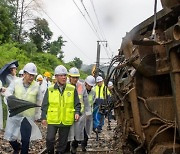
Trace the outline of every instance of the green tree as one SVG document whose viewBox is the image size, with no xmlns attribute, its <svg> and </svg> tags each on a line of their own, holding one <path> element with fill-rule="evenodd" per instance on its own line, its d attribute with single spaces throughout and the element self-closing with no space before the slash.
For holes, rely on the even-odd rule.
<svg viewBox="0 0 180 154">
<path fill-rule="evenodd" d="M 12 38 L 11 35 L 13 32 L 13 22 L 11 16 L 10 11 L 7 4 L 4 0 L 1 0 L 0 3 L 0 43 L 2 43 L 9 42 L 11 39 Z"/>
<path fill-rule="evenodd" d="M 11 11 L 12 17 L 14 24 L 14 30 L 15 28 L 13 35 L 14 40 L 18 41 L 19 42 L 24 42 L 26 38 L 26 35 L 23 34 L 26 34 L 28 29 L 32 26 L 33 20 L 35 17 L 35 12 L 39 12 L 41 10 L 39 9 L 41 6 L 41 0 L 6 0 Z"/>
<path fill-rule="evenodd" d="M 82 63 L 82 59 L 81 61 L 80 58 L 75 57 L 73 60 L 74 65 L 79 69 L 80 69 L 83 62 Z"/>
<path fill-rule="evenodd" d="M 63 37 L 61 36 L 59 37 L 58 37 L 57 41 L 55 41 L 51 42 L 50 47 L 50 53 L 57 56 L 59 60 L 60 59 L 62 61 L 64 57 L 64 53 L 63 55 L 64 52 L 62 50 L 62 46 L 66 46 L 63 44 L 67 41 L 63 41 Z"/>
<path fill-rule="evenodd" d="M 30 38 L 36 45 L 39 52 L 46 51 L 50 48 L 50 42 L 49 42 L 53 34 L 49 27 L 48 23 L 45 19 L 37 18 L 34 21 L 34 28 L 33 26 L 30 30 L 29 38 L 30 36 Z"/>
<path fill-rule="evenodd" d="M 21 44 L 20 45 L 20 49 L 22 49 L 32 56 L 37 50 L 37 49 L 36 45 L 32 42 L 26 42 Z"/>
</svg>

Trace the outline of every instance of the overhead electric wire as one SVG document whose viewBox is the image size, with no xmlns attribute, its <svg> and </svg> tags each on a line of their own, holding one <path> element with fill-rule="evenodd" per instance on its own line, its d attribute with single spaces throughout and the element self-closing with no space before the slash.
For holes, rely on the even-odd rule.
<svg viewBox="0 0 180 154">
<path fill-rule="evenodd" d="M 83 14 L 81 10 L 75 1 L 73 0 L 74 3 L 77 8 L 80 12 L 83 17 L 86 21 L 96 36 L 97 38 L 101 40 L 101 39 L 98 33 L 97 32 L 96 28 L 93 24 L 91 25 L 84 14 Z M 93 25 L 93 26 L 92 27 L 92 25 Z"/>
<path fill-rule="evenodd" d="M 74 0 L 73 1 L 74 3 L 84 18 L 94 33 L 96 33 L 96 32 L 93 28 L 89 22 L 86 18 L 85 16 L 80 9 Z"/>
<path fill-rule="evenodd" d="M 81 2 L 84 8 L 90 19 L 91 23 L 91 24 L 89 22 L 86 18 L 86 17 L 81 10 L 75 1 L 73 0 L 74 3 L 77 8 L 80 12 L 81 14 L 88 24 L 99 40 L 101 40 L 101 39 L 96 29 L 96 27 L 95 27 L 93 22 L 85 6 L 81 0 Z M 108 54 L 107 50 L 104 46 L 104 43 L 103 46 L 107 54 L 108 58 L 110 58 Z M 91 26 L 92 23 L 93 27 Z"/>
<path fill-rule="evenodd" d="M 35 0 L 33 0 L 39 7 L 47 16 L 55 25 L 65 36 L 69 39 L 72 44 L 74 44 L 74 45 L 78 50 L 79 48 L 79 52 L 80 50 L 84 55 L 85 56 L 89 59 L 91 58 L 83 52 L 84 51 L 80 49 L 71 39 L 58 25 L 56 23 L 47 13 Z M 92 59 L 92 61 L 93 61 L 93 60 Z"/>
<path fill-rule="evenodd" d="M 94 5 L 93 0 L 90 0 L 94 13 L 97 21 L 100 32 L 100 34 L 102 37 L 104 41 L 108 41 L 107 40 L 104 33 L 101 25 L 99 21 L 99 19 L 97 15 L 96 10 Z M 103 45 L 105 44 L 102 44 L 105 50 L 108 57 L 110 58 L 109 53 L 110 52 L 106 49 L 108 48 Z M 88 15 L 91 20 L 92 22 L 92 20 L 86 8 L 85 7 L 86 6 L 82 3 L 86 11 Z M 94 24 L 93 21 L 92 24 Z M 82 0 L 80 1 L 82 2 Z"/>
<path fill-rule="evenodd" d="M 92 7 L 97 20 L 99 28 L 102 34 L 103 38 L 103 39 L 107 41 L 105 34 L 101 25 L 99 21 L 98 14 L 97 16 L 96 10 L 94 5 L 93 0 L 90 0 L 91 2 Z M 109 45 L 108 44 L 109 50 L 112 54 L 113 53 Z M 105 50 L 107 50 L 108 53 L 107 47 Z M 113 57 L 113 56 L 112 55 L 112 57 Z"/>
<path fill-rule="evenodd" d="M 96 33 L 99 39 L 101 40 L 100 35 L 99 35 L 95 25 L 93 22 L 93 21 L 88 12 L 83 2 L 83 0 L 81 0 L 81 3 L 85 11 L 89 18 L 92 25 L 93 26 Z"/>
<path fill-rule="evenodd" d="M 100 36 L 93 21 L 91 17 L 90 16 L 90 15 L 85 6 L 83 2 L 83 0 L 81 0 L 82 5 L 91 22 L 91 23 L 93 26 L 96 32 L 97 36 L 99 40 L 103 40 L 101 38 L 102 37 L 103 38 L 101 34 L 101 37 Z M 109 57 L 110 59 L 109 54 L 106 47 L 105 48 L 104 44 L 102 44 L 105 50 L 108 57 Z"/>
<path fill-rule="evenodd" d="M 25 6 L 24 10 L 31 4 L 34 0 L 32 0 Z"/>
<path fill-rule="evenodd" d="M 107 40 L 103 31 L 100 23 L 97 15 L 93 1 L 94 0 L 90 0 L 91 2 L 92 7 L 96 17 L 98 24 L 100 30 L 103 38 L 106 42 Z"/>
</svg>

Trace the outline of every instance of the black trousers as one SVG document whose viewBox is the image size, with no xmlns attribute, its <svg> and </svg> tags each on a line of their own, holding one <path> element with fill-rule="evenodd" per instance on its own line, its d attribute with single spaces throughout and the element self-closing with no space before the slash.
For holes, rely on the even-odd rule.
<svg viewBox="0 0 180 154">
<path fill-rule="evenodd" d="M 57 149 L 57 153 L 61 153 L 63 154 L 65 151 L 68 139 L 69 129 L 70 131 L 70 126 L 60 126 L 48 125 L 47 130 L 46 145 L 48 153 L 49 154 L 54 154 L 54 152 L 55 138 L 57 131 L 58 133 L 58 143 L 56 147 Z"/>
<path fill-rule="evenodd" d="M 78 141 L 75 139 L 74 139 L 71 144 L 71 146 L 75 149 L 78 147 L 79 141 Z"/>
<path fill-rule="evenodd" d="M 19 145 L 21 144 L 16 141 L 10 141 L 11 146 L 13 147 L 14 151 L 19 151 L 21 147 L 21 154 L 28 154 L 30 140 L 32 128 L 31 124 L 30 124 L 26 118 L 24 118 L 21 123 L 20 130 L 21 136 L 21 140 L 22 146 Z"/>
<path fill-rule="evenodd" d="M 81 141 L 81 146 L 85 148 L 87 145 L 88 140 L 88 136 L 85 129 L 84 130 L 84 139 L 85 140 Z"/>
</svg>

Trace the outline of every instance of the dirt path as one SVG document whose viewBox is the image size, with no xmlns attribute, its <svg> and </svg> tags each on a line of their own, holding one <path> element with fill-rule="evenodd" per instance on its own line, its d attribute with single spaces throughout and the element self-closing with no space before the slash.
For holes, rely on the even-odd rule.
<svg viewBox="0 0 180 154">
<path fill-rule="evenodd" d="M 116 149 L 113 149 L 113 145 L 115 141 L 114 142 L 114 137 L 113 137 L 115 132 L 114 132 L 116 125 L 116 121 L 112 120 L 111 123 L 111 130 L 108 130 L 107 127 L 107 119 L 105 119 L 105 125 L 103 126 L 103 130 L 100 134 L 99 132 L 99 139 L 100 140 L 96 141 L 96 135 L 93 131 L 92 135 L 93 136 L 89 139 L 87 148 L 87 152 L 82 152 L 80 147 L 79 145 L 77 154 L 85 153 L 88 154 L 103 154 L 108 153 L 117 154 L 117 153 L 121 154 L 121 152 L 117 152 Z M 41 125 L 42 124 L 38 123 L 43 135 L 43 139 L 38 141 L 31 142 L 29 154 L 37 154 L 45 148 L 45 140 L 44 140 L 46 133 L 46 128 L 41 126 Z M 0 131 L 0 154 L 7 154 L 12 153 L 12 149 L 7 141 L 3 139 L 3 136 L 4 132 L 2 131 Z"/>
</svg>

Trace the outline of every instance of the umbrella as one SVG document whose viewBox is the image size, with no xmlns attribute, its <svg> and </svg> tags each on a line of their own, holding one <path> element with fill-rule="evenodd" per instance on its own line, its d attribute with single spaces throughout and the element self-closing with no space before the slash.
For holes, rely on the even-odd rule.
<svg viewBox="0 0 180 154">
<path fill-rule="evenodd" d="M 25 100 L 19 99 L 12 95 L 8 97 L 7 100 L 9 112 L 10 113 L 9 117 L 11 117 L 30 108 L 38 107 L 42 107 L 38 105 Z"/>
<path fill-rule="evenodd" d="M 9 67 L 11 64 L 15 64 L 17 68 L 19 65 L 17 60 L 16 60 L 14 61 L 13 61 L 4 65 L 0 70 L 0 79 L 2 82 L 4 86 L 6 84 L 6 80 L 5 80 L 7 75 L 10 73 Z"/>
</svg>

